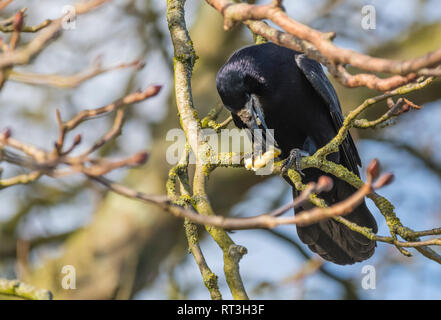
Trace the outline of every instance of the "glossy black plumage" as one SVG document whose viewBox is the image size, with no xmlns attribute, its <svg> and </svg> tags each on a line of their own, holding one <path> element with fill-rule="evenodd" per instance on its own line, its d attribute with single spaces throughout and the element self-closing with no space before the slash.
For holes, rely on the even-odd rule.
<svg viewBox="0 0 441 320">
<path fill-rule="evenodd" d="M 281 157 L 286 158 L 294 148 L 306 150 L 311 154 L 331 140 L 337 133 L 343 122 L 343 117 L 337 95 L 322 69 L 319 63 L 298 52 L 270 43 L 246 47 L 236 52 L 219 71 L 216 79 L 218 92 L 225 106 L 231 111 L 235 124 L 240 128 L 252 127 L 251 122 L 245 124 L 237 114 L 248 104 L 251 98 L 256 99 L 263 114 L 265 125 L 274 130 L 275 139 L 282 152 Z M 312 250 L 327 260 L 340 264 L 352 264 L 369 258 L 374 252 L 376 243 L 331 219 L 304 227 L 297 227 L 298 236 Z M 341 164 L 359 176 L 358 166 L 361 162 L 352 138 L 349 134 L 337 153 L 329 155 L 328 159 Z M 344 181 L 334 178 L 334 186 L 332 190 L 321 195 L 329 205 L 345 199 L 356 190 Z M 377 233 L 376 222 L 364 202 L 345 218 L 362 226 L 371 228 Z M 316 168 L 305 169 L 304 182 L 316 181 L 324 173 Z M 313 204 L 309 204 L 298 210 L 306 209 Z"/>
</svg>

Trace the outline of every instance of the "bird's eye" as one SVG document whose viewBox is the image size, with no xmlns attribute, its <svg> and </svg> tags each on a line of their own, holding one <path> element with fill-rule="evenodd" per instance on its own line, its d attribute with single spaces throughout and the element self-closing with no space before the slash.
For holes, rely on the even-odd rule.
<svg viewBox="0 0 441 320">
<path fill-rule="evenodd" d="M 234 112 L 236 110 L 232 107 L 227 105 L 223 105 L 231 112 Z"/>
</svg>

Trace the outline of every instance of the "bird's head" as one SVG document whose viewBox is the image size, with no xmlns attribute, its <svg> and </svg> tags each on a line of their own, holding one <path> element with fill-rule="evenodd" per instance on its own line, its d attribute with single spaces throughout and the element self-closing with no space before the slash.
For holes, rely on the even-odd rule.
<svg viewBox="0 0 441 320">
<path fill-rule="evenodd" d="M 248 70 L 244 68 L 244 63 L 229 63 L 227 62 L 218 72 L 216 80 L 217 89 L 223 103 L 228 110 L 240 118 L 247 128 L 251 130 L 260 129 L 264 130 L 268 129 L 259 97 L 262 85 L 259 80 L 249 74 Z"/>
</svg>

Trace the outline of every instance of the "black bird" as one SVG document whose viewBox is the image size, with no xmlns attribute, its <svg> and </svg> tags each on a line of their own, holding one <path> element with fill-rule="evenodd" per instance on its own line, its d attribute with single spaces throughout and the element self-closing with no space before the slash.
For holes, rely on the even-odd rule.
<svg viewBox="0 0 441 320">
<path fill-rule="evenodd" d="M 296 51 L 269 42 L 264 44 L 245 47 L 234 53 L 218 72 L 216 81 L 217 89 L 224 105 L 231 111 L 236 127 L 249 129 L 264 128 L 274 129 L 274 139 L 282 152 L 281 157 L 289 159 L 311 154 L 331 140 L 337 133 L 343 122 L 343 116 L 337 95 L 319 63 Z M 297 228 L 299 238 L 313 251 L 325 259 L 341 265 L 351 264 L 368 259 L 374 252 L 376 243 L 333 219 L 328 219 L 311 225 Z M 336 153 L 329 155 L 328 159 L 344 166 L 359 176 L 360 159 L 352 138 L 349 134 Z M 340 179 L 333 177 L 334 186 L 331 191 L 321 194 L 322 198 L 330 205 L 345 199 L 357 190 Z M 345 218 L 361 226 L 371 228 L 376 234 L 378 225 L 364 202 Z M 315 168 L 304 169 L 304 182 L 315 181 L 325 173 Z M 298 210 L 298 212 L 313 206 L 309 203 Z M 298 194 L 293 187 L 293 196 Z"/>
</svg>

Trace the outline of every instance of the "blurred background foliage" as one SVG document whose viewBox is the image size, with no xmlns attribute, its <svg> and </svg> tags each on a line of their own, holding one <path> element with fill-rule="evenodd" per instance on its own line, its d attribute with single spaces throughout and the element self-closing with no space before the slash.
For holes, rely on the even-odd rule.
<svg viewBox="0 0 441 320">
<path fill-rule="evenodd" d="M 183 222 L 156 208 L 106 192 L 81 177 L 72 177 L 56 180 L 45 177 L 34 184 L 0 190 L 0 277 L 15 278 L 52 291 L 57 299 L 209 299 L 194 259 L 188 252 L 183 230 Z M 75 30 L 67 30 L 28 65 L 14 68 L 18 71 L 68 75 L 84 70 L 100 55 L 105 66 L 141 59 L 147 63 L 143 70 L 122 69 L 101 75 L 70 89 L 30 85 L 8 80 L 0 93 L 0 128 L 10 127 L 17 138 L 44 148 L 50 148 L 57 135 L 55 109 L 59 108 L 66 118 L 83 109 L 104 105 L 134 90 L 156 83 L 164 86 L 159 96 L 132 107 L 122 135 L 110 148 L 99 151 L 114 156 L 128 155 L 143 149 L 150 150 L 150 159 L 144 167 L 111 173 L 111 177 L 146 193 L 164 194 L 166 177 L 170 166 L 165 160 L 165 152 L 170 143 L 165 140 L 166 131 L 179 127 L 173 95 L 172 48 L 165 17 L 165 1 L 142 0 L 118 0 L 77 19 Z M 403 257 L 393 246 L 380 243 L 376 255 L 363 263 L 347 267 L 331 265 L 313 257 L 299 241 L 293 226 L 278 228 L 272 232 L 261 230 L 238 231 L 230 234 L 235 242 L 248 248 L 248 253 L 240 263 L 245 286 L 251 298 L 287 299 L 402 298 L 441 298 L 441 281 L 439 265 L 420 256 L 416 251 L 412 258 Z M 396 181 L 380 192 L 391 200 L 404 224 L 418 229 L 439 227 L 441 220 L 441 140 L 439 133 L 441 114 L 441 86 L 438 80 L 428 88 L 411 94 L 412 102 L 425 105 L 423 110 L 402 115 L 393 126 L 374 130 L 359 130 L 354 133 L 364 164 L 376 156 L 386 170 L 396 173 Z M 347 0 L 299 0 L 283 2 L 290 16 L 323 31 L 336 31 L 338 45 L 382 57 L 398 59 L 415 57 L 441 46 L 441 7 L 436 0 L 377 1 Z M 240 25 L 225 33 L 220 15 L 202 0 L 187 0 L 187 22 L 198 56 L 192 83 L 196 107 L 202 117 L 220 102 L 215 86 L 215 76 L 219 68 L 235 50 L 253 42 L 250 33 Z M 244 170 L 219 169 L 210 177 L 209 194 L 216 212 L 228 215 L 245 216 L 263 212 L 291 200 L 291 191 L 279 177 L 258 177 Z M 43 0 L 31 2 L 17 0 L 0 13 L 5 19 L 24 6 L 28 7 L 27 25 L 36 25 L 45 19 L 60 17 L 63 6 L 73 2 L 62 0 Z M 219 284 L 225 299 L 230 297 L 222 271 L 222 252 L 201 230 L 202 249 L 211 268 L 219 277 Z M 347 89 L 333 81 L 345 112 L 377 93 L 368 89 Z M 80 126 L 84 148 L 110 125 L 110 120 L 105 117 Z M 362 5 L 375 5 L 377 29 L 364 31 L 360 25 Z M 376 290 L 362 290 L 363 265 L 375 265 L 377 272 Z M 61 289 L 62 268 L 65 264 L 76 267 L 76 290 Z M 366 115 L 372 118 L 383 113 L 386 107 L 383 103 Z M 382 218 L 372 205 L 383 234 L 387 232 Z M 21 169 L 4 166 L 4 176 Z M 24 35 L 22 41 L 26 41 L 34 35 Z M 224 111 L 221 120 L 229 116 Z"/>
</svg>

